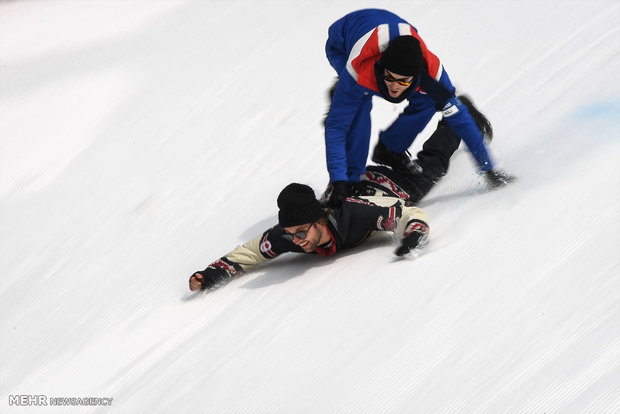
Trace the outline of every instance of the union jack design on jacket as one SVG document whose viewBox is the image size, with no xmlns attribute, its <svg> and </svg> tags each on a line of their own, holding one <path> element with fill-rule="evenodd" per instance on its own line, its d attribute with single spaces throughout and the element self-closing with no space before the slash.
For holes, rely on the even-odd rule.
<svg viewBox="0 0 620 414">
<path fill-rule="evenodd" d="M 380 132 L 379 138 L 389 149 L 397 153 L 404 153 L 437 112 L 442 112 L 445 122 L 465 143 L 482 171 L 491 169 L 493 164 L 484 144 L 483 136 L 466 108 L 455 95 L 455 89 L 439 58 L 430 51 L 415 27 L 389 11 L 376 9 L 366 9 L 353 12 L 334 22 L 329 28 L 326 49 L 327 59 L 339 76 L 325 123 L 326 160 L 331 182 L 342 181 L 357 182 L 365 171 L 370 144 L 372 97 L 377 95 L 391 102 L 408 100 L 410 104 L 387 129 Z M 419 41 L 424 62 L 422 72 L 413 85 L 396 98 L 390 96 L 383 78 L 382 54 L 387 48 L 391 40 L 404 35 L 411 35 Z"/>
<path fill-rule="evenodd" d="M 390 42 L 390 24 L 381 24 L 364 35 L 356 42 L 352 48 L 347 61 L 346 66 L 347 71 L 359 85 L 379 93 L 374 68 L 376 63 L 381 57 Z M 403 36 L 410 35 L 416 38 L 419 42 L 422 49 L 422 55 L 427 70 L 430 76 L 437 81 L 441 80 L 442 66 L 439 58 L 428 49 L 415 28 L 409 24 L 401 22 L 397 24 L 398 30 L 397 36 Z M 415 90 L 421 90 L 419 84 Z"/>
</svg>

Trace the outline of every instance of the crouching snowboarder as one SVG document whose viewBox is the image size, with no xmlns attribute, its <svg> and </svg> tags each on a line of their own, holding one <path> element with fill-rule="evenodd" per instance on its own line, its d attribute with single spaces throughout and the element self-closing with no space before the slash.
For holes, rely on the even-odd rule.
<svg viewBox="0 0 620 414">
<path fill-rule="evenodd" d="M 369 167 L 358 189 L 359 196 L 343 198 L 337 207 L 331 208 L 316 199 L 314 191 L 307 185 L 295 183 L 287 185 L 278 196 L 278 224 L 270 228 L 260 235 L 213 262 L 206 269 L 194 273 L 189 280 L 190 290 L 194 291 L 216 287 L 285 252 L 309 253 L 330 256 L 344 249 L 356 246 L 368 239 L 371 234 L 382 231 L 394 232 L 400 239 L 400 244 L 394 254 L 401 256 L 421 245 L 427 240 L 429 233 L 426 214 L 419 208 L 412 205 L 412 200 L 419 198 L 414 192 L 411 181 L 385 167 Z"/>
</svg>

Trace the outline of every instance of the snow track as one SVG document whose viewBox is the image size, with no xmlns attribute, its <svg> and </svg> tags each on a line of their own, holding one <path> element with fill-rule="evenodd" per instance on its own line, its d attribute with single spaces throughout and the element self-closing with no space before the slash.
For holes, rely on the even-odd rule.
<svg viewBox="0 0 620 414">
<path fill-rule="evenodd" d="M 465 1 L 375 4 L 370 2 L 133 1 L 0 1 L 0 412 L 5 413 L 445 413 L 616 413 L 620 411 L 620 132 L 619 31 L 620 5 L 613 1 L 570 2 L 547 0 L 533 3 Z M 320 194 L 327 183 L 321 122 L 326 109 L 325 92 L 334 76 L 323 54 L 328 25 L 352 9 L 376 6 L 389 8 L 414 23 L 462 92 L 468 93 L 492 121 L 497 135 L 490 148 L 499 165 L 520 179 L 508 188 L 487 192 L 466 150 L 456 152 L 450 172 L 420 205 L 429 215 L 432 241 L 416 260 L 395 260 L 393 240 L 384 236 L 334 258 L 293 255 L 280 258 L 212 293 L 193 295 L 187 289 L 189 275 L 276 222 L 276 195 L 289 182 L 306 182 Z M 112 406 L 72 407 L 10 405 L 16 395 L 113 398 Z M 373 140 L 396 114 L 397 106 L 375 100 Z"/>
</svg>

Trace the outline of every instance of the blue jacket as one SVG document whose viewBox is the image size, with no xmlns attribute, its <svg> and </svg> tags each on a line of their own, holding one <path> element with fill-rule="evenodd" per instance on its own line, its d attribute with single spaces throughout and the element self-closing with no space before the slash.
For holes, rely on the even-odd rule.
<svg viewBox="0 0 620 414">
<path fill-rule="evenodd" d="M 409 105 L 389 129 L 382 132 L 381 139 L 385 142 L 390 142 L 391 149 L 397 152 L 404 152 L 437 111 L 442 111 L 445 121 L 465 143 L 477 162 L 481 170 L 486 171 L 494 167 L 484 144 L 483 136 L 466 108 L 455 95 L 455 90 L 438 57 L 430 51 L 413 26 L 391 12 L 375 9 L 365 9 L 348 14 L 330 26 L 326 49 L 327 58 L 338 74 L 339 79 L 326 121 L 325 133 L 327 164 L 331 182 L 347 180 L 347 164 L 356 160 L 347 160 L 345 143 L 362 101 L 370 95 L 380 96 L 391 102 L 409 101 Z M 382 78 L 383 69 L 380 59 L 391 39 L 404 35 L 415 36 L 421 44 L 424 63 L 423 73 L 412 86 L 397 99 L 393 99 L 387 93 L 385 83 Z M 357 161 L 366 164 L 366 159 Z"/>
</svg>

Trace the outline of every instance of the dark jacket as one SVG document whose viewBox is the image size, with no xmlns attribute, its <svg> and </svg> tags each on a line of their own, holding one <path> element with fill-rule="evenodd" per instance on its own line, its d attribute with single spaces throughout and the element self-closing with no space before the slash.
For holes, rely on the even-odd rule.
<svg viewBox="0 0 620 414">
<path fill-rule="evenodd" d="M 407 200 L 402 198 L 385 196 L 347 198 L 339 208 L 327 213 L 327 226 L 332 240 L 317 248 L 313 253 L 329 256 L 341 250 L 359 245 L 373 233 L 379 231 L 391 231 L 405 238 L 414 231 L 426 238 L 429 232 L 426 215 L 421 209 L 408 205 Z M 287 252 L 304 253 L 303 249 L 293 242 L 283 238 L 284 229 L 277 224 L 256 237 L 213 262 L 203 271 L 199 272 L 205 280 L 202 288 L 209 288 L 235 276 L 239 276 L 257 265 Z"/>
</svg>

